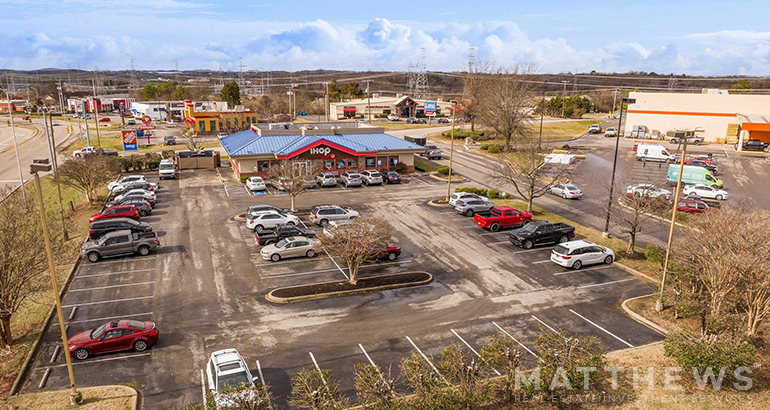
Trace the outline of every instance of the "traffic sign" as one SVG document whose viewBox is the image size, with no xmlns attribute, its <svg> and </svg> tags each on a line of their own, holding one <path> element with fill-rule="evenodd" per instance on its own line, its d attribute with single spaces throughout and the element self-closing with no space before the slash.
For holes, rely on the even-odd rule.
<svg viewBox="0 0 770 410">
<path fill-rule="evenodd" d="M 140 130 L 146 131 L 147 130 L 153 130 L 157 128 L 155 125 L 141 125 L 137 127 Z"/>
<path fill-rule="evenodd" d="M 138 151 L 137 134 L 135 130 L 123 130 L 122 133 L 123 145 L 124 151 Z"/>
<path fill-rule="evenodd" d="M 427 116 L 432 117 L 436 116 L 436 102 L 434 101 L 426 101 L 424 104 L 424 115 Z"/>
<path fill-rule="evenodd" d="M 152 118 L 148 115 L 144 115 L 142 118 L 142 122 L 145 124 L 149 124 L 152 120 Z"/>
</svg>

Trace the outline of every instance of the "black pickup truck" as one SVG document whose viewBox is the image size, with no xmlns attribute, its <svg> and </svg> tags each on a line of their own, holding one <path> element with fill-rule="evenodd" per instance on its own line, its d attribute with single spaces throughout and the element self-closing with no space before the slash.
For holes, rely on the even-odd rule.
<svg viewBox="0 0 770 410">
<path fill-rule="evenodd" d="M 255 241 L 257 245 L 264 246 L 275 243 L 284 238 L 294 236 L 303 236 L 308 238 L 312 238 L 316 236 L 316 231 L 309 229 L 301 229 L 295 226 L 282 225 L 272 229 L 266 229 L 259 232 L 255 232 Z"/>
<path fill-rule="evenodd" d="M 575 230 L 573 226 L 563 223 L 557 223 L 553 224 L 547 221 L 538 220 L 510 232 L 509 239 L 514 245 L 528 249 L 536 245 L 567 242 L 575 236 Z"/>
<path fill-rule="evenodd" d="M 763 142 L 760 140 L 749 140 L 743 142 L 742 150 L 747 151 L 751 150 L 754 151 L 767 151 L 770 144 Z M 740 144 L 736 143 L 734 148 L 737 150 Z"/>
</svg>

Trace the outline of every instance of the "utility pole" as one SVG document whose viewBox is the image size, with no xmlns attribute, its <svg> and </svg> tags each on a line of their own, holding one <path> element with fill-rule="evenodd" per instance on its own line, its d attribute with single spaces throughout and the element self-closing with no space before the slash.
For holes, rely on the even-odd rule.
<svg viewBox="0 0 770 410">
<path fill-rule="evenodd" d="M 565 118 L 566 100 L 566 88 L 568 81 L 564 80 L 562 81 L 563 85 L 563 93 L 562 97 L 563 101 L 563 106 L 561 118 Z"/>
<path fill-rule="evenodd" d="M 450 155 L 449 164 L 448 179 L 446 200 L 448 204 L 450 198 L 451 192 L 451 181 L 452 175 L 453 157 L 453 153 L 455 121 L 455 114 L 457 106 L 457 100 L 451 100 L 452 106 L 452 126 L 450 138 Z"/>
<path fill-rule="evenodd" d="M 63 235 L 63 240 L 68 242 L 69 238 L 65 223 L 65 216 L 61 191 L 61 186 L 58 171 L 58 165 L 55 140 L 55 131 L 53 127 L 53 117 L 49 115 L 50 124 L 45 122 L 45 111 L 44 114 L 44 121 L 46 129 L 46 133 L 48 136 L 48 129 L 50 125 L 50 144 L 52 152 L 52 158 L 54 178 L 57 187 L 58 197 L 60 208 L 60 212 Z"/>
<path fill-rule="evenodd" d="M 610 236 L 609 229 L 611 214 L 611 210 L 613 199 L 615 176 L 618 157 L 619 141 L 622 130 L 623 102 L 634 103 L 636 99 L 623 99 L 621 102 L 621 109 L 618 126 L 618 129 L 616 133 L 616 141 L 613 165 L 611 176 L 611 182 L 606 216 L 605 227 L 602 235 L 606 238 Z"/>
<path fill-rule="evenodd" d="M 683 146 L 679 168 L 679 173 L 677 181 L 674 199 L 667 243 L 666 252 L 660 286 L 659 295 L 655 307 L 656 311 L 662 311 L 663 307 L 664 289 L 666 281 L 668 270 L 671 246 L 674 232 L 677 210 L 682 182 L 683 169 L 685 162 L 684 160 L 686 155 L 687 139 L 682 139 Z"/>
<path fill-rule="evenodd" d="M 325 92 L 324 102 L 325 118 L 325 122 L 329 122 L 329 82 L 324 82 Z"/>
<path fill-rule="evenodd" d="M 540 149 L 542 142 L 543 127 L 544 117 L 545 106 L 544 101 L 545 101 L 546 85 L 546 81 L 544 81 L 543 84 L 543 89 L 541 101 L 541 109 L 540 122 L 539 133 L 538 148 Z"/>
<path fill-rule="evenodd" d="M 97 137 L 97 144 L 98 148 L 101 148 L 100 139 L 100 133 L 98 117 L 98 108 L 96 99 L 97 99 L 96 91 L 95 80 L 92 80 L 93 92 L 93 103 L 94 119 L 96 127 Z"/>
<path fill-rule="evenodd" d="M 616 87 L 613 92 L 613 100 L 612 113 L 614 114 L 616 111 L 616 102 L 617 98 L 618 90 Z"/>
<path fill-rule="evenodd" d="M 369 79 L 365 79 L 367 85 L 366 89 L 367 97 L 367 103 L 368 123 L 370 124 L 372 123 L 371 108 L 371 99 L 370 84 L 371 80 Z"/>
<path fill-rule="evenodd" d="M 14 119 L 12 114 L 13 110 L 10 96 L 7 86 L 6 88 L 6 95 L 7 103 L 6 107 L 8 111 L 14 144 L 14 146 L 17 164 L 20 179 L 21 189 L 25 206 L 26 208 L 27 204 L 26 191 L 24 187 L 25 183 L 21 166 L 17 139 L 15 131 Z"/>
</svg>

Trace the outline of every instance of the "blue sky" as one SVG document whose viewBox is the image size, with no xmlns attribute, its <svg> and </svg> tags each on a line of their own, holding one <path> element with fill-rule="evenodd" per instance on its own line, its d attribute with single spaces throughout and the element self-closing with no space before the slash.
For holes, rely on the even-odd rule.
<svg viewBox="0 0 770 410">
<path fill-rule="evenodd" d="M 177 59 L 181 70 L 194 68 L 236 70 L 240 60 L 250 70 L 344 69 L 349 70 L 406 70 L 425 47 L 429 70 L 451 71 L 466 68 L 469 47 L 474 46 L 480 59 L 503 65 L 530 63 L 541 73 L 587 71 L 625 72 L 630 70 L 699 75 L 770 75 L 770 2 L 766 1 L 581 1 L 487 1 L 346 2 L 285 0 L 231 1 L 175 0 L 70 0 L 44 1 L 0 0 L 0 68 L 33 69 L 48 67 L 92 69 L 128 69 L 130 55 L 136 56 L 136 69 L 173 69 Z"/>
</svg>

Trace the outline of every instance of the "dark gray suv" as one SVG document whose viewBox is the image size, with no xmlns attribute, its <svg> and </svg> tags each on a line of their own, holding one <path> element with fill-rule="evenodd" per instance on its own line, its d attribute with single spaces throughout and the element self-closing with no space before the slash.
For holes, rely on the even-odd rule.
<svg viewBox="0 0 770 410">
<path fill-rule="evenodd" d="M 108 233 L 120 230 L 129 230 L 132 232 L 150 232 L 154 229 L 146 222 L 139 222 L 129 218 L 111 218 L 107 219 L 102 219 L 92 222 L 89 227 L 89 238 L 92 240 L 98 239 Z"/>
</svg>

